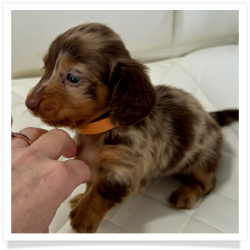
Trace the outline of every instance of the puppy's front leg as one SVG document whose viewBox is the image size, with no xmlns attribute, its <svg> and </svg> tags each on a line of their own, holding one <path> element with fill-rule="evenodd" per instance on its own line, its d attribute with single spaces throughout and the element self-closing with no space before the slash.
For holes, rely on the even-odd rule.
<svg viewBox="0 0 250 250">
<path fill-rule="evenodd" d="M 118 183 L 113 181 L 108 181 L 107 178 L 102 178 L 97 180 L 96 180 L 86 194 L 81 198 L 76 206 L 71 211 L 69 216 L 71 220 L 71 225 L 74 231 L 78 233 L 95 233 L 102 219 L 108 210 L 118 203 L 122 202 L 123 198 L 128 195 L 129 191 L 127 186 Z"/>
</svg>

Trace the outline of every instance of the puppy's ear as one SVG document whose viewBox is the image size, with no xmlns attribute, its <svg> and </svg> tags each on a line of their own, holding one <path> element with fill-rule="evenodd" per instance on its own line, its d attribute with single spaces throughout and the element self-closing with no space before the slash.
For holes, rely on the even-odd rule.
<svg viewBox="0 0 250 250">
<path fill-rule="evenodd" d="M 117 65 L 110 80 L 113 87 L 113 92 L 111 104 L 111 110 L 110 115 L 112 123 L 116 126 L 124 126 L 133 124 L 141 120 L 147 116 L 152 110 L 155 105 L 156 101 L 156 92 L 146 72 L 147 68 L 143 65 L 132 59 L 117 63 Z"/>
</svg>

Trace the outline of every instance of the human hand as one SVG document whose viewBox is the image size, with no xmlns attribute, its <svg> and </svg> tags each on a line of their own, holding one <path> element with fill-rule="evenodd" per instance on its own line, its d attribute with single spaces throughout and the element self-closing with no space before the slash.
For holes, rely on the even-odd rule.
<svg viewBox="0 0 250 250">
<path fill-rule="evenodd" d="M 77 152 L 77 148 L 75 143 L 65 131 L 59 129 L 55 129 L 48 132 L 46 130 L 34 128 L 27 128 L 19 132 L 28 136 L 33 143 L 29 147 L 27 142 L 19 138 L 12 138 L 12 229 L 12 233 L 41 233 L 48 232 L 48 228 L 59 206 L 72 192 L 79 184 L 88 182 L 91 178 L 91 173 L 87 166 L 83 161 L 77 160 L 69 160 L 62 162 L 57 161 L 61 155 L 68 158 L 76 156 Z"/>
</svg>

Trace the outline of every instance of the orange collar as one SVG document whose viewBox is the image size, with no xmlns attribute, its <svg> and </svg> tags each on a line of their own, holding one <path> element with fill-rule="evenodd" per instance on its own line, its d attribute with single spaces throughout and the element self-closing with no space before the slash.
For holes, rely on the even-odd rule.
<svg viewBox="0 0 250 250">
<path fill-rule="evenodd" d="M 105 132 L 114 128 L 114 126 L 111 121 L 110 118 L 111 117 L 108 117 L 101 120 L 94 122 L 88 124 L 84 126 L 83 127 L 79 126 L 76 128 L 79 133 L 81 134 L 90 135 L 97 134 Z"/>
</svg>

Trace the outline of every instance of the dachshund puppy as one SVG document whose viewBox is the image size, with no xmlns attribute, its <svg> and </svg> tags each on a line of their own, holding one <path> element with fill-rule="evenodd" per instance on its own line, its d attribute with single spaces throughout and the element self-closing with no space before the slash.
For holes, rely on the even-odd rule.
<svg viewBox="0 0 250 250">
<path fill-rule="evenodd" d="M 47 53 L 44 57 L 44 73 L 40 81 L 29 93 L 26 100 L 26 105 L 32 115 L 38 117 L 48 125 L 56 127 L 67 127 L 76 131 L 75 139 L 78 147 L 78 154 L 76 158 L 85 161 L 92 171 L 92 180 L 88 183 L 86 193 L 78 195 L 71 200 L 72 209 L 70 213 L 71 225 L 74 231 L 80 233 L 92 233 L 96 231 L 100 222 L 107 211 L 117 204 L 122 202 L 127 196 L 143 187 L 150 178 L 155 177 L 179 174 L 188 176 L 188 181 L 184 186 L 173 192 L 170 198 L 171 204 L 177 208 L 191 208 L 200 197 L 207 194 L 214 188 L 216 181 L 216 172 L 219 166 L 222 144 L 221 126 L 229 124 L 238 119 L 238 110 L 232 110 L 210 113 L 206 112 L 194 97 L 182 90 L 167 86 L 153 86 L 148 76 L 146 67 L 131 57 L 119 35 L 109 28 L 96 22 L 75 27 L 60 35 L 52 42 Z"/>
</svg>

